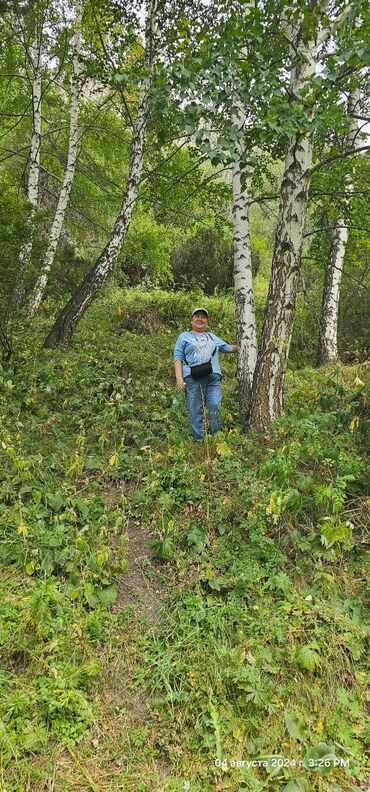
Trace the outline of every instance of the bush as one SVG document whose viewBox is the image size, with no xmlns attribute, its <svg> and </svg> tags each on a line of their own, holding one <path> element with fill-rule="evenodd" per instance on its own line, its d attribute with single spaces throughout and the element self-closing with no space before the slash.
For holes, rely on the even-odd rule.
<svg viewBox="0 0 370 792">
<path fill-rule="evenodd" d="M 209 227 L 198 230 L 195 235 L 188 238 L 184 245 L 175 251 L 171 259 L 172 271 L 175 285 L 179 287 L 191 287 L 200 286 L 208 296 L 219 290 L 224 290 L 232 286 L 233 259 L 231 239 L 225 239 L 216 228 Z"/>
</svg>

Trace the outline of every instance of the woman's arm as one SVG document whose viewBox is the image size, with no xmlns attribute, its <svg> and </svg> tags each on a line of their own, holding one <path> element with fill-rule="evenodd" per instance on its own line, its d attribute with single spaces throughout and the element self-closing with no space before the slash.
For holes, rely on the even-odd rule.
<svg viewBox="0 0 370 792">
<path fill-rule="evenodd" d="M 183 378 L 182 373 L 182 367 L 183 361 L 179 360 L 176 360 L 174 364 L 177 387 L 178 387 L 180 391 L 185 391 L 186 387 L 186 384 Z"/>
<path fill-rule="evenodd" d="M 220 352 L 227 353 L 233 353 L 237 352 L 237 344 L 229 344 L 225 341 L 214 334 L 209 334 L 218 348 Z"/>
</svg>

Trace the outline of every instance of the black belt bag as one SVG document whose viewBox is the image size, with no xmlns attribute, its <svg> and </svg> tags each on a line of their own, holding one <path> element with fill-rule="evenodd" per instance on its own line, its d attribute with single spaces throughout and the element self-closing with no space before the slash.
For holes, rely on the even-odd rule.
<svg viewBox="0 0 370 792">
<path fill-rule="evenodd" d="M 192 366 L 190 366 L 191 377 L 196 380 L 208 376 L 212 373 L 212 363 L 211 361 L 216 352 L 217 347 L 215 346 L 211 356 L 210 360 L 206 362 Z M 189 365 L 186 358 L 184 354 L 185 362 L 188 366 Z"/>
</svg>

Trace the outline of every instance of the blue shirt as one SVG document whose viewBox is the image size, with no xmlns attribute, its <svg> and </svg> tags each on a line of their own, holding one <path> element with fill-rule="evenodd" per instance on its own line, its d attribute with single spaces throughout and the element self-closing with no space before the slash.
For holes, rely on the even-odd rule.
<svg viewBox="0 0 370 792">
<path fill-rule="evenodd" d="M 211 359 L 212 369 L 213 373 L 221 374 L 219 362 L 219 351 L 227 353 L 232 352 L 232 346 L 212 333 L 208 332 L 204 333 L 195 333 L 191 331 L 185 331 L 179 335 L 174 348 L 174 361 L 178 360 L 183 361 L 182 372 L 183 379 L 187 376 L 191 375 L 190 366 L 197 365 Z M 212 357 L 212 353 L 216 346 L 216 352 Z M 187 361 L 185 364 L 185 356 Z"/>
</svg>

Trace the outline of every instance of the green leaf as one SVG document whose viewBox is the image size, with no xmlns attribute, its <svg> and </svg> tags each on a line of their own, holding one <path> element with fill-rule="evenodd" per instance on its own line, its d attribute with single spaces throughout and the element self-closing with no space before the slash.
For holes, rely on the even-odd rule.
<svg viewBox="0 0 370 792">
<path fill-rule="evenodd" d="M 312 788 L 307 780 L 302 777 L 290 780 L 286 786 L 284 787 L 283 792 L 311 792 Z"/>
<path fill-rule="evenodd" d="M 112 584 L 102 589 L 96 589 L 96 593 L 99 600 L 105 607 L 109 607 L 114 604 L 117 598 L 118 592 L 118 588 L 116 584 Z"/>
<path fill-rule="evenodd" d="M 342 522 L 336 522 L 335 518 L 325 517 L 322 521 L 319 527 L 321 532 L 321 541 L 328 549 L 338 542 L 342 542 L 347 547 L 351 547 L 352 531 L 353 527 L 350 521 Z"/>
<path fill-rule="evenodd" d="M 328 745 L 325 743 L 320 743 L 308 750 L 303 760 L 303 765 L 309 770 L 316 770 L 320 776 L 328 775 L 335 764 L 336 758 L 334 745 Z"/>
<path fill-rule="evenodd" d="M 288 732 L 291 737 L 298 740 L 303 741 L 305 740 L 305 732 L 306 726 L 302 718 L 294 714 L 291 714 L 285 711 L 284 715 L 286 727 Z"/>
<path fill-rule="evenodd" d="M 187 542 L 189 546 L 199 546 L 203 544 L 205 540 L 206 536 L 204 529 L 197 526 L 193 526 L 187 533 Z"/>
<path fill-rule="evenodd" d="M 57 492 L 58 493 L 53 494 L 51 493 L 47 493 L 46 496 L 47 504 L 51 507 L 53 511 L 59 511 L 64 504 L 64 498 L 62 494 Z"/>
<path fill-rule="evenodd" d="M 99 601 L 96 595 L 96 589 L 92 583 L 88 581 L 88 582 L 85 583 L 84 588 L 84 594 L 87 602 L 91 608 L 95 608 L 98 604 Z"/>
<path fill-rule="evenodd" d="M 312 647 L 307 645 L 303 645 L 297 649 L 294 659 L 297 665 L 301 667 L 302 669 L 314 672 L 321 664 L 321 658 L 318 652 Z"/>
<path fill-rule="evenodd" d="M 76 502 L 77 507 L 79 511 L 83 518 L 87 517 L 89 513 L 89 508 L 86 502 L 82 499 L 78 499 Z"/>
</svg>

